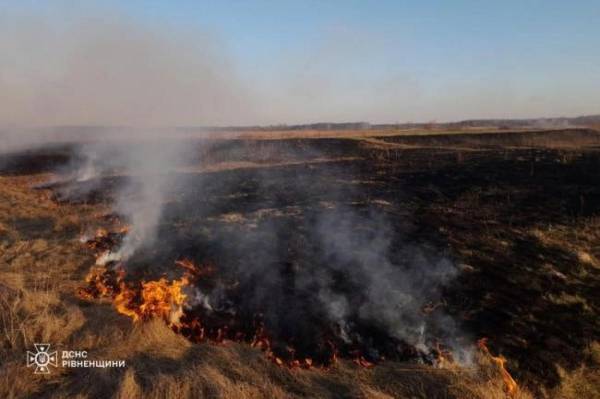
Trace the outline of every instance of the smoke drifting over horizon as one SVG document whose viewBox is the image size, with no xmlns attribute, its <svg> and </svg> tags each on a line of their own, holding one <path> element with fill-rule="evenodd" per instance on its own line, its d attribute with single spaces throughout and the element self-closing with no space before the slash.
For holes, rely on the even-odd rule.
<svg viewBox="0 0 600 399">
<path fill-rule="evenodd" d="M 71 125 L 155 127 L 193 126 L 365 121 L 377 123 L 444 121 L 477 118 L 541 117 L 597 113 L 597 89 L 577 79 L 566 79 L 548 63 L 530 66 L 534 85 L 523 85 L 523 76 L 512 76 L 509 69 L 482 67 L 476 75 L 462 67 L 461 61 L 452 57 L 424 69 L 417 44 L 399 40 L 392 48 L 379 36 L 364 27 L 331 23 L 296 52 L 291 49 L 271 54 L 241 55 L 218 29 L 156 22 L 122 12 L 94 7 L 59 7 L 53 11 L 14 12 L 9 8 L 0 18 L 0 128 Z M 407 54 L 405 58 L 392 57 L 397 52 Z M 546 76 L 541 86 L 538 76 Z"/>
<path fill-rule="evenodd" d="M 250 97 L 230 62 L 221 49 L 217 38 L 203 32 L 187 34 L 183 31 L 172 31 L 157 29 L 118 16 L 102 14 L 92 18 L 84 17 L 57 21 L 46 18 L 4 16 L 0 21 L 0 126 L 114 125 L 119 126 L 180 126 L 188 124 L 225 124 L 232 120 L 247 121 L 252 114 Z"/>
</svg>

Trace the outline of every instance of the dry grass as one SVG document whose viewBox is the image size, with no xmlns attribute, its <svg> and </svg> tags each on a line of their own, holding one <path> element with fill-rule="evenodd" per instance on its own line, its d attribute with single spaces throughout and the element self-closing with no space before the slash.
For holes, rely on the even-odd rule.
<svg viewBox="0 0 600 399">
<path fill-rule="evenodd" d="M 600 398 L 600 342 L 593 342 L 588 349 L 586 355 L 585 364 L 579 368 L 572 372 L 567 372 L 563 370 L 559 370 L 562 379 L 560 387 L 553 393 L 555 397 L 567 399 L 578 399 L 585 398 L 596 399 Z"/>
<path fill-rule="evenodd" d="M 375 137 L 398 136 L 413 136 L 442 135 L 493 133 L 520 132 L 528 132 L 539 131 L 540 129 L 527 128 L 506 130 L 483 127 L 479 128 L 474 127 L 470 128 L 463 128 L 459 130 L 446 128 L 416 129 L 401 129 L 397 128 L 381 129 L 370 129 L 358 130 L 354 129 L 324 130 L 309 129 L 295 130 L 251 130 L 237 131 L 233 129 L 230 131 L 221 131 L 204 134 L 202 136 L 211 139 L 229 140 L 234 139 L 269 140 L 276 140 L 295 139 L 302 138 L 306 139 L 321 138 L 340 138 Z"/>
</svg>

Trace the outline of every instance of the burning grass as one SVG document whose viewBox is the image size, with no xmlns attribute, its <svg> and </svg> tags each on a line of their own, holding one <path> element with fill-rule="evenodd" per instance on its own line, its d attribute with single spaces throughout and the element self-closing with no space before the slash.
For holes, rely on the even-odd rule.
<svg viewBox="0 0 600 399">
<path fill-rule="evenodd" d="M 478 341 L 478 346 L 481 350 L 499 370 L 501 376 L 506 388 L 506 392 L 511 396 L 515 396 L 518 391 L 518 386 L 516 382 L 506 368 L 506 359 L 502 356 L 493 356 L 490 351 L 487 345 L 487 338 L 483 338 Z"/>
<path fill-rule="evenodd" d="M 127 237 L 99 228 L 95 237 L 83 240 L 86 246 L 96 254 L 98 267 L 92 268 L 86 279 L 87 286 L 79 290 L 79 296 L 84 299 L 108 298 L 119 312 L 139 321 L 155 317 L 164 319 L 171 328 L 196 343 L 207 341 L 221 344 L 225 341 L 244 342 L 255 348 L 260 348 L 273 363 L 291 368 L 329 368 L 337 362 L 338 357 L 350 359 L 357 365 L 368 368 L 387 359 L 417 360 L 438 366 L 451 362 L 453 355 L 440 341 L 434 341 L 435 349 L 431 349 L 424 337 L 424 326 L 417 332 L 423 343 L 412 344 L 392 335 L 366 318 L 349 321 L 332 321 L 326 312 L 329 302 L 321 306 L 322 288 L 298 290 L 303 296 L 294 299 L 307 307 L 299 316 L 304 319 L 287 319 L 277 313 L 281 310 L 288 311 L 275 302 L 271 307 L 252 306 L 253 290 L 235 273 L 227 275 L 214 266 L 197 266 L 189 259 L 179 259 L 173 263 L 183 271 L 183 277 L 169 279 L 165 276 L 149 278 L 135 273 L 126 274 L 124 270 L 133 269 L 120 259 L 120 241 Z M 425 304 L 421 310 L 416 308 L 405 294 L 403 300 L 422 315 L 408 315 L 418 320 L 435 314 L 440 305 Z M 283 288 L 294 294 L 296 281 L 301 281 L 295 271 L 280 270 L 288 276 L 275 289 Z M 371 305 L 364 292 L 356 291 L 362 287 L 350 279 L 346 284 L 355 290 L 353 295 L 360 301 L 357 306 Z M 339 271 L 337 279 L 343 282 L 344 275 Z M 438 273 L 447 266 L 441 263 Z M 260 287 L 261 282 L 251 281 Z M 384 284 L 378 289 L 388 289 Z M 143 271 L 149 267 L 138 267 Z M 171 268 L 161 268 L 168 272 Z M 357 273 L 365 273 L 358 268 Z"/>
<path fill-rule="evenodd" d="M 168 281 L 164 276 L 154 281 L 127 282 L 123 263 L 115 263 L 110 268 L 106 266 L 94 266 L 85 278 L 86 285 L 78 290 L 78 296 L 84 300 L 109 299 L 118 312 L 129 317 L 136 323 L 160 319 L 174 332 L 182 335 L 192 342 L 199 343 L 207 341 L 221 345 L 229 341 L 248 344 L 253 348 L 259 348 L 273 364 L 291 369 L 303 368 L 310 369 L 316 366 L 325 370 L 336 364 L 341 350 L 331 338 L 325 341 L 325 354 L 321 353 L 310 357 L 295 357 L 296 349 L 286 343 L 284 352 L 276 352 L 263 321 L 256 314 L 250 331 L 243 331 L 232 317 L 227 320 L 221 319 L 222 325 L 210 325 L 215 322 L 200 311 L 189 306 L 187 302 L 188 296 L 184 291 L 199 280 L 213 277 L 217 270 L 213 265 L 199 266 L 189 259 L 182 259 L 174 262 L 185 271 L 180 279 Z M 491 363 L 501 377 L 506 394 L 511 397 L 521 397 L 517 383 L 505 367 L 506 359 L 501 356 L 493 356 L 487 346 L 487 338 L 482 338 L 478 343 L 481 355 Z M 454 369 L 455 365 L 450 351 L 437 342 L 433 352 L 436 367 Z M 104 230 L 98 230 L 95 238 L 85 241 L 86 246 L 101 256 L 105 255 L 106 248 L 102 245 L 111 234 Z M 362 355 L 360 349 L 355 349 L 342 354 L 352 357 L 353 363 L 360 367 L 367 368 L 375 367 L 375 363 L 368 360 Z M 434 311 L 435 306 L 431 306 L 428 312 Z M 118 241 L 113 241 L 111 245 L 116 245 Z M 134 389 L 127 385 L 126 390 Z"/>
<path fill-rule="evenodd" d="M 192 290 L 190 284 L 196 283 L 199 279 L 209 277 L 216 272 L 213 266 L 197 266 L 187 258 L 174 262 L 186 271 L 180 279 L 169 281 L 164 276 L 157 280 L 137 282 L 129 282 L 125 280 L 126 274 L 122 266 L 118 265 L 110 269 L 105 266 L 94 266 L 85 279 L 86 285 L 77 291 L 78 296 L 83 300 L 106 299 L 111 301 L 116 311 L 131 318 L 135 322 L 142 322 L 156 318 L 161 319 L 174 331 L 195 343 L 208 342 L 222 344 L 226 341 L 243 342 L 264 352 L 267 358 L 277 365 L 292 368 L 310 368 L 314 366 L 327 368 L 336 363 L 339 351 L 334 341 L 328 338 L 312 357 L 297 357 L 294 348 L 286 343 L 278 343 L 278 348 L 274 348 L 269 334 L 260 315 L 254 315 L 250 324 L 237 319 L 232 315 L 214 315 L 202 308 L 189 306 L 187 302 L 188 296 L 185 292 L 186 288 Z M 366 360 L 359 349 L 354 349 L 345 354 L 351 355 L 355 364 L 368 368 L 373 367 L 374 363 Z"/>
</svg>

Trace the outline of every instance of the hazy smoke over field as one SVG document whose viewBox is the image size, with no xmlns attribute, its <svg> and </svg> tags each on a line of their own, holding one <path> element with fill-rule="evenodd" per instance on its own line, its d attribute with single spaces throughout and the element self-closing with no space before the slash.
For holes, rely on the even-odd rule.
<svg viewBox="0 0 600 399">
<path fill-rule="evenodd" d="M 72 12 L 59 19 L 34 15 L 23 16 L 7 14 L 0 17 L 0 126 L 116 125 L 121 126 L 172 126 L 224 124 L 234 121 L 244 122 L 252 114 L 252 103 L 232 64 L 221 50 L 219 39 L 199 30 L 189 31 L 171 27 L 151 28 L 143 23 L 108 13 L 76 15 Z"/>
<path fill-rule="evenodd" d="M 72 162 L 58 170 L 58 176 L 55 181 L 63 184 L 59 191 L 62 200 L 82 200 L 96 192 L 102 193 L 112 188 L 111 199 L 114 212 L 132 227 L 122 245 L 102 260 L 126 260 L 141 248 L 148 248 L 154 245 L 164 206 L 169 200 L 167 194 L 170 187 L 178 183 L 178 175 L 175 171 L 177 167 L 183 165 L 193 155 L 187 141 L 182 139 L 165 139 L 169 132 L 157 130 L 158 137 L 133 135 L 125 128 L 120 133 L 124 136 L 130 135 L 129 140 L 121 141 L 109 141 L 90 143 L 79 147 Z"/>
<path fill-rule="evenodd" d="M 134 226 L 117 256 L 129 257 L 140 245 L 152 245 L 160 218 L 167 186 L 177 181 L 172 169 L 184 160 L 187 150 L 183 141 L 172 139 L 176 134 L 172 129 L 155 126 L 172 126 L 225 124 L 232 120 L 242 121 L 252 114 L 252 104 L 233 67 L 222 52 L 217 38 L 198 30 L 191 32 L 171 27 L 151 28 L 143 23 L 100 10 L 83 14 L 71 10 L 58 19 L 46 14 L 19 15 L 8 13 L 0 17 L 0 118 L 0 152 L 30 149 L 52 143 L 70 142 L 83 143 L 77 147 L 78 153 L 73 162 L 60 170 L 60 179 L 78 183 L 61 188 L 64 198 L 89 195 L 115 176 L 126 176 L 127 181 L 119 183 L 114 209 Z M 62 125 L 87 125 L 136 126 L 132 128 L 23 128 L 34 126 L 57 126 Z M 155 127 L 149 131 L 142 127 Z"/>
<path fill-rule="evenodd" d="M 449 260 L 435 253 L 428 253 L 418 246 L 401 243 L 401 247 L 392 247 L 393 228 L 381 215 L 373 214 L 363 218 L 350 210 L 323 215 L 319 220 L 318 231 L 324 250 L 323 264 L 327 265 L 324 272 L 332 274 L 339 272 L 347 273 L 353 285 L 361 287 L 360 295 L 349 291 L 343 295 L 334 295 L 329 286 L 322 287 L 320 294 L 334 319 L 345 320 L 354 311 L 359 319 L 373 322 L 382 326 L 393 336 L 415 345 L 424 343 L 425 336 L 425 320 L 422 310 L 428 300 L 437 299 L 438 289 L 456 274 L 456 269 Z M 392 251 L 396 252 L 395 259 L 402 259 L 403 264 L 395 264 L 392 260 Z M 332 275 L 320 281 L 332 282 Z"/>
<path fill-rule="evenodd" d="M 569 115 L 597 112 L 598 92 L 589 84 L 591 69 L 584 69 L 578 74 L 553 70 L 554 63 L 536 59 L 529 61 L 525 76 L 512 76 L 513 69 L 494 63 L 465 63 L 458 51 L 453 57 L 450 43 L 447 51 L 423 51 L 418 37 L 391 37 L 356 26 L 335 23 L 321 25 L 301 46 L 294 42 L 284 51 L 265 51 L 260 45 L 255 55 L 251 48 L 240 45 L 219 27 L 129 15 L 118 7 L 111 9 L 65 4 L 54 9 L 17 11 L 7 5 L 0 16 L 0 127 L 76 125 L 147 126 L 230 125 L 362 121 L 392 123 L 396 122 Z M 501 56 L 502 62 L 521 64 L 522 58 L 508 60 Z M 580 62 L 578 67 L 583 68 L 588 63 Z"/>
<path fill-rule="evenodd" d="M 136 145 L 129 151 L 125 161 L 125 171 L 132 179 L 131 184 L 126 184 L 118 195 L 115 207 L 116 212 L 124 217 L 131 224 L 132 229 L 125 239 L 119 251 L 119 257 L 125 260 L 131 256 L 140 247 L 149 248 L 154 244 L 164 205 L 169 200 L 166 196 L 169 186 L 177 182 L 176 166 L 181 165 L 188 155 L 185 141 L 171 141 L 157 140 Z"/>
<path fill-rule="evenodd" d="M 430 355 L 437 339 L 452 348 L 456 361 L 469 363 L 468 342 L 454 321 L 446 314 L 442 301 L 442 289 L 459 273 L 448 255 L 423 237 L 419 241 L 411 237 L 410 216 L 399 218 L 379 207 L 365 203 L 364 193 L 343 183 L 355 178 L 355 169 L 324 165 L 318 174 L 301 168 L 278 172 L 267 169 L 241 173 L 238 181 L 235 175 L 206 176 L 198 180 L 192 178 L 182 186 L 193 192 L 193 181 L 204 182 L 198 189 L 205 205 L 199 208 L 197 200 L 177 204 L 177 212 L 167 212 L 184 227 L 181 236 L 196 236 L 198 241 L 172 243 L 185 251 L 196 245 L 207 250 L 192 253 L 200 263 L 203 259 L 214 260 L 220 282 L 213 285 L 201 285 L 191 297 L 191 305 L 203 308 L 208 317 L 252 319 L 254 315 L 261 314 L 270 335 L 278 342 L 288 342 L 301 354 L 311 356 L 330 334 L 338 338 L 341 346 L 369 348 L 365 356 L 377 360 L 380 356 L 406 358 L 411 356 L 404 345 Z M 235 222 L 213 222 L 227 216 L 222 209 L 236 212 Z M 241 187 L 249 190 L 248 186 L 255 187 L 242 197 L 238 197 Z M 302 151 L 306 155 L 321 158 L 317 151 Z M 216 198 L 229 198 L 226 202 L 211 203 Z M 197 235 L 202 225 L 210 233 Z"/>
</svg>

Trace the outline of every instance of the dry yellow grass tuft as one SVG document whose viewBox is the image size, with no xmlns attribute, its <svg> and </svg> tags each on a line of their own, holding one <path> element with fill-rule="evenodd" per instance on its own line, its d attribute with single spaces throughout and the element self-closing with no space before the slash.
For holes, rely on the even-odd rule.
<svg viewBox="0 0 600 399">
<path fill-rule="evenodd" d="M 591 343 L 586 352 L 586 361 L 584 365 L 570 372 L 568 372 L 563 369 L 559 368 L 559 373 L 561 377 L 561 382 L 560 386 L 551 392 L 548 396 L 563 399 L 580 399 L 585 398 L 596 399 L 600 398 L 600 342 L 595 342 Z"/>
</svg>

